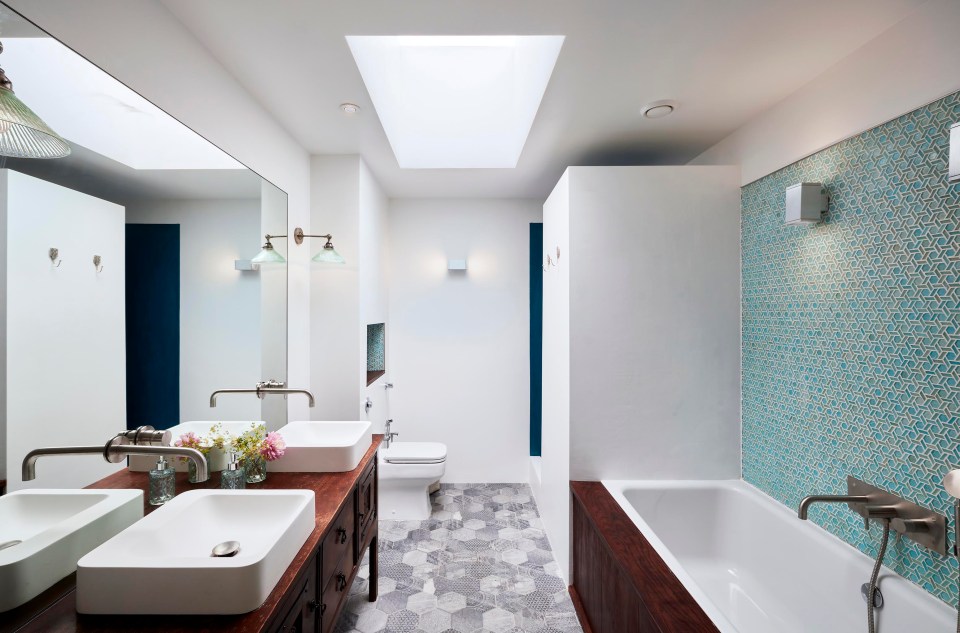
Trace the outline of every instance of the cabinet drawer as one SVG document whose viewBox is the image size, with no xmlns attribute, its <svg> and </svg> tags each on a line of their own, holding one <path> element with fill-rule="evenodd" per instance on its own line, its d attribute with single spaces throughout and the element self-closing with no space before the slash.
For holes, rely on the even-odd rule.
<svg viewBox="0 0 960 633">
<path fill-rule="evenodd" d="M 352 564 L 354 559 L 352 550 L 354 542 L 355 508 L 353 496 L 349 495 L 343 507 L 331 524 L 329 531 L 325 536 L 322 543 L 322 562 L 320 580 L 321 586 L 325 585 L 334 569 L 346 555 L 349 557 L 348 564 Z"/>
<path fill-rule="evenodd" d="M 335 624 L 334 619 L 338 613 L 342 602 L 347 595 L 349 590 L 348 581 L 353 571 L 352 557 L 343 557 L 333 569 L 329 577 L 322 578 L 326 583 L 321 596 L 321 613 L 321 631 L 326 632 L 332 631 Z M 354 539 L 350 539 L 347 544 L 352 547 Z"/>
<path fill-rule="evenodd" d="M 368 523 L 376 518 L 377 496 L 377 466 L 375 460 L 369 467 L 367 471 L 361 476 L 357 489 L 358 493 L 357 506 L 357 519 L 358 535 L 363 532 Z"/>
<path fill-rule="evenodd" d="M 293 596 L 286 609 L 285 616 L 268 627 L 269 633 L 314 633 L 316 628 L 316 618 L 320 616 L 316 611 L 321 603 L 317 601 L 315 561 L 306 579 L 298 583 L 299 589 Z"/>
</svg>

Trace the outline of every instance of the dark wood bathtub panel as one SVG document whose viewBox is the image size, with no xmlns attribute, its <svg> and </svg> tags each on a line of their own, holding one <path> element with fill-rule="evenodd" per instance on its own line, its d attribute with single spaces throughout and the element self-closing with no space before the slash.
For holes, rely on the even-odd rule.
<svg viewBox="0 0 960 633">
<path fill-rule="evenodd" d="M 594 633 L 717 633 L 717 629 L 601 482 L 570 482 L 573 497 L 572 510 L 572 583 L 582 605 L 582 611 Z"/>
</svg>

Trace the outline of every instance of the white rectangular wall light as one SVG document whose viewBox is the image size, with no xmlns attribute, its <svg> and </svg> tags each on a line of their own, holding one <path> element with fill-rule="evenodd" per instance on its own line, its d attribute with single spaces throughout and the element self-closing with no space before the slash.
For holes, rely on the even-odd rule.
<svg viewBox="0 0 960 633">
<path fill-rule="evenodd" d="M 467 259 L 448 259 L 448 271 L 467 271 Z"/>
<path fill-rule="evenodd" d="M 786 225 L 807 225 L 821 222 L 828 209 L 829 198 L 825 189 L 821 183 L 799 183 L 786 189 L 786 200 L 785 221 Z"/>
</svg>

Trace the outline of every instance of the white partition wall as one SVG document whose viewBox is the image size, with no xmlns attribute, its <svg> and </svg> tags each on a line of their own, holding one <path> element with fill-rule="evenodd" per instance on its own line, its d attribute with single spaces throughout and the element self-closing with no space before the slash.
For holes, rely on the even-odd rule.
<svg viewBox="0 0 960 633">
<path fill-rule="evenodd" d="M 544 272 L 543 413 L 543 474 L 538 501 L 563 574 L 569 574 L 569 481 L 613 479 L 720 479 L 740 476 L 739 358 L 740 352 L 739 291 L 739 169 L 728 167 L 569 167 L 544 206 L 544 250 L 556 263 Z"/>
<path fill-rule="evenodd" d="M 544 249 L 554 258 L 559 247 L 560 257 L 555 266 L 549 266 L 544 273 L 543 289 L 542 374 L 542 412 L 541 477 L 537 499 L 539 509 L 561 572 L 568 580 L 570 503 L 569 482 L 570 478 L 570 270 L 573 263 L 570 246 L 570 168 L 563 175 L 544 205 L 544 222 L 543 233 Z M 546 264 L 546 252 L 542 258 Z"/>
<path fill-rule="evenodd" d="M 121 468 L 94 456 L 42 458 L 37 465 L 37 479 L 25 485 L 20 478 L 20 463 L 28 451 L 41 446 L 101 444 L 121 429 L 126 429 L 124 207 L 15 172 L 0 169 L 0 218 L 6 229 L 3 263 L 7 289 L 5 300 L 6 325 L 3 361 L 7 374 L 5 399 L 7 480 L 10 491 L 26 487 L 83 487 Z M 50 247 L 58 247 L 62 263 L 56 268 L 46 256 Z M 105 269 L 99 274 L 92 263 L 95 253 L 102 256 Z M 44 459 L 58 462 L 55 467 Z"/>
</svg>

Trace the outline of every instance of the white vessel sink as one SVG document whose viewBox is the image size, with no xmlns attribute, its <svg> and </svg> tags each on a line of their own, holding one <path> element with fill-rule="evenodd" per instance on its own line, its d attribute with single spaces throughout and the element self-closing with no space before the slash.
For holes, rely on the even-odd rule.
<svg viewBox="0 0 960 633">
<path fill-rule="evenodd" d="M 249 612 L 262 605 L 315 527 L 314 492 L 309 490 L 192 490 L 178 496 L 80 559 L 77 566 L 77 611 L 90 614 L 237 614 Z M 239 542 L 239 552 L 233 557 L 213 557 L 213 547 L 228 541 Z"/>
<path fill-rule="evenodd" d="M 0 497 L 0 545 L 14 541 L 21 543 L 0 550 L 0 612 L 7 611 L 27 602 L 63 578 L 74 572 L 81 557 L 143 517 L 143 493 L 139 490 L 69 490 L 34 489 L 17 491 Z"/>
<path fill-rule="evenodd" d="M 372 442 L 371 423 L 366 421 L 297 421 L 278 429 L 286 444 L 285 455 L 278 460 L 268 463 L 268 470 L 276 472 L 343 472 L 350 471 L 357 467 Z"/>
<path fill-rule="evenodd" d="M 182 435 L 189 432 L 199 435 L 206 435 L 214 425 L 220 424 L 225 433 L 235 437 L 251 429 L 252 424 L 266 424 L 262 421 L 189 421 L 166 429 L 171 432 L 170 446 Z M 128 466 L 131 471 L 138 472 L 145 472 L 155 468 L 157 461 L 157 456 L 144 455 L 146 456 L 130 456 L 128 460 Z M 223 470 L 226 466 L 226 455 L 222 450 L 214 449 L 208 455 L 208 466 L 211 473 Z M 179 472 L 186 472 L 188 468 L 186 460 L 174 459 L 167 462 Z"/>
</svg>

